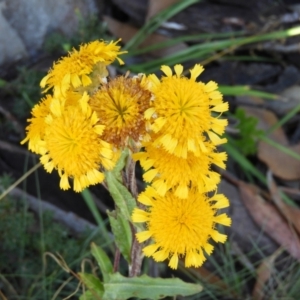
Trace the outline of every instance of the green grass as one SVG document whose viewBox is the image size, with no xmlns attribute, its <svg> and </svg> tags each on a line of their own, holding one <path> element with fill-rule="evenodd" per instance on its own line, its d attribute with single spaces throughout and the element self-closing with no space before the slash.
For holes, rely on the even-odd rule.
<svg viewBox="0 0 300 300">
<path fill-rule="evenodd" d="M 9 299 L 44 299 L 42 300 L 51 299 L 62 283 L 69 279 L 71 275 L 67 273 L 49 256 L 45 258 L 45 252 L 49 252 L 54 254 L 58 253 L 63 257 L 67 264 L 73 271 L 77 272 L 81 270 L 81 265 L 83 260 L 91 257 L 89 253 L 90 243 L 92 240 L 104 246 L 112 242 L 104 239 L 97 228 L 95 232 L 87 230 L 80 237 L 75 237 L 63 226 L 53 220 L 51 213 L 38 213 L 37 215 L 29 211 L 25 200 L 21 202 L 12 199 L 9 195 L 0 201 L 0 234 L 1 238 L 0 251 L 0 270 L 2 286 Z M 78 284 L 77 280 L 72 280 L 63 288 L 58 297 L 59 300 L 67 296 L 73 292 Z M 11 184 L 11 179 L 9 175 L 5 175 L 0 178 L 0 185 L 2 188 Z M 10 292 L 9 285 L 15 293 Z"/>
</svg>

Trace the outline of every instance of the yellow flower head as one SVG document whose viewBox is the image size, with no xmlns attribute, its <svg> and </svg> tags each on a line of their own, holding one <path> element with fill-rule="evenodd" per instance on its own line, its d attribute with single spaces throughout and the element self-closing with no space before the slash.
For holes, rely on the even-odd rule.
<svg viewBox="0 0 300 300">
<path fill-rule="evenodd" d="M 101 124 L 106 125 L 102 138 L 106 141 L 113 144 L 118 148 L 121 148 L 127 145 L 129 138 L 137 142 L 146 134 L 144 114 L 145 110 L 149 108 L 150 104 L 151 93 L 148 91 L 142 88 L 137 78 L 129 78 L 122 76 L 120 76 L 101 86 L 100 90 L 91 97 L 89 104 L 94 111 L 96 112 Z"/>
<path fill-rule="evenodd" d="M 47 172 L 52 172 L 53 168 L 57 169 L 61 178 L 60 183 L 60 187 L 65 190 L 70 188 L 68 177 L 74 178 L 74 190 L 78 192 L 90 185 L 101 183 L 104 179 L 104 174 L 98 170 L 102 166 L 107 169 L 112 169 L 115 163 L 114 158 L 115 158 L 111 145 L 101 139 L 102 134 L 104 129 L 104 125 L 98 125 L 98 119 L 96 113 L 92 111 L 87 104 L 88 98 L 87 94 L 84 94 L 77 105 L 72 105 L 64 106 L 60 101 L 54 101 L 50 107 L 51 113 L 47 116 L 45 121 L 47 125 L 45 129 L 45 134 L 43 139 L 40 143 L 40 148 L 42 153 L 41 162 L 44 166 Z"/>
<path fill-rule="evenodd" d="M 210 143 L 206 141 L 204 143 L 208 151 L 200 154 L 197 158 L 192 152 L 188 153 L 187 158 L 179 157 L 169 153 L 161 147 L 156 147 L 150 142 L 144 144 L 144 152 L 137 153 L 133 154 L 133 158 L 140 161 L 141 165 L 146 172 L 144 173 L 143 177 L 146 182 L 152 182 L 152 185 L 162 197 L 169 189 L 173 188 L 176 196 L 182 199 L 188 198 L 190 188 L 193 187 L 202 193 L 208 192 L 216 189 L 217 185 L 220 181 L 220 176 L 218 173 L 211 171 L 211 165 L 215 164 L 221 168 L 225 168 L 225 161 L 227 157 L 226 152 L 216 153 L 213 151 L 215 147 Z"/>
<path fill-rule="evenodd" d="M 172 193 L 168 191 L 164 197 L 159 196 L 153 188 L 149 186 L 146 191 L 139 195 L 138 201 L 149 207 L 146 211 L 136 208 L 133 212 L 132 218 L 133 222 L 140 223 L 145 222 L 147 229 L 136 234 L 138 241 L 141 243 L 151 238 L 154 242 L 143 249 L 144 254 L 148 257 L 152 256 L 155 261 L 163 261 L 169 259 L 169 266 L 173 269 L 177 269 L 179 257 L 185 257 L 185 267 L 200 267 L 206 259 L 204 255 L 204 251 L 208 256 L 212 253 L 213 247 L 210 243 L 210 238 L 216 242 L 224 243 L 226 239 L 226 235 L 219 233 L 216 228 L 216 224 L 221 224 L 227 226 L 231 225 L 231 219 L 224 213 L 217 215 L 218 209 L 224 208 L 229 205 L 228 199 L 222 194 L 217 194 L 210 198 L 208 198 L 203 194 L 195 192 L 190 192 L 188 199 L 179 199 Z"/>
<path fill-rule="evenodd" d="M 146 119 L 153 119 L 151 128 L 156 135 L 155 144 L 161 145 L 170 153 L 180 157 L 186 158 L 188 151 L 192 152 L 197 156 L 206 149 L 201 137 L 207 135 L 214 145 L 217 145 L 226 142 L 226 139 L 221 139 L 218 135 L 223 134 L 227 121 L 213 116 L 212 113 L 221 113 L 228 110 L 228 103 L 223 103 L 221 94 L 217 89 L 217 84 L 211 81 L 206 84 L 196 81 L 197 77 L 202 73 L 203 67 L 199 65 L 195 65 L 190 71 L 190 78 L 182 77 L 183 68 L 181 64 L 174 67 L 175 74 L 173 74 L 171 68 L 167 66 L 162 66 L 162 70 L 166 76 L 159 81 L 157 77 L 152 74 L 144 81 L 146 86 L 153 92 L 154 97 L 153 106 L 145 112 Z"/>
<path fill-rule="evenodd" d="M 42 139 L 43 139 L 46 125 L 45 120 L 46 116 L 50 113 L 50 105 L 53 99 L 51 95 L 46 95 L 46 97 L 41 100 L 40 103 L 36 104 L 33 108 L 31 112 L 33 118 L 26 120 L 31 123 L 26 127 L 26 129 L 27 135 L 25 139 L 21 141 L 21 144 L 23 144 L 28 141 L 29 141 L 29 145 L 28 146 L 29 150 L 30 150 L 38 154 L 40 154 L 39 144 Z"/>
<path fill-rule="evenodd" d="M 46 91 L 52 87 L 54 87 L 54 95 L 64 95 L 66 91 L 70 88 L 76 89 L 82 86 L 85 87 L 91 85 L 96 78 L 103 78 L 107 77 L 108 73 L 105 66 L 112 63 L 116 58 L 121 65 L 124 62 L 117 56 L 125 52 L 120 52 L 120 46 L 116 46 L 119 41 L 107 43 L 103 41 L 94 41 L 80 46 L 79 50 L 73 49 L 69 54 L 69 56 L 64 57 L 54 64 L 53 68 L 49 72 L 42 80 L 40 84 L 43 89 L 47 86 Z"/>
</svg>

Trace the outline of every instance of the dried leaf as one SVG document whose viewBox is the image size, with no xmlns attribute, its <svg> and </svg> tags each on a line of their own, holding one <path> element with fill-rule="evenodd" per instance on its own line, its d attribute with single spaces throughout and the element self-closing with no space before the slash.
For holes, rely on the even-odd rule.
<svg viewBox="0 0 300 300">
<path fill-rule="evenodd" d="M 154 16 L 163 10 L 167 8 L 178 1 L 179 0 L 150 0 L 148 6 L 146 21 L 147 21 Z"/>
<path fill-rule="evenodd" d="M 258 156 L 260 160 L 267 164 L 274 174 L 279 177 L 286 180 L 295 180 L 300 179 L 300 161 L 294 158 L 271 145 L 261 140 L 258 144 Z M 257 118 L 258 122 L 257 129 L 266 131 L 278 122 L 278 118 L 274 113 L 270 111 L 265 109 L 246 106 L 242 106 L 243 110 L 250 116 Z M 273 141 L 299 154 L 300 156 L 300 144 L 290 146 L 288 139 L 285 134 L 281 127 L 273 131 L 268 137 Z M 239 100 L 244 102 L 262 104 L 263 102 L 262 100 L 256 97 L 239 97 Z"/>
<path fill-rule="evenodd" d="M 271 172 L 268 172 L 267 177 L 267 181 L 270 193 L 271 193 L 272 199 L 280 211 L 286 219 L 288 223 L 289 223 L 293 224 L 298 233 L 300 234 L 300 210 L 296 207 L 292 207 L 287 204 L 283 201 L 278 188 L 274 180 L 273 179 Z"/>
<path fill-rule="evenodd" d="M 270 256 L 264 259 L 257 269 L 257 280 L 252 293 L 252 299 L 255 300 L 261 300 L 265 299 L 264 294 L 264 288 L 265 284 L 271 276 L 273 271 L 274 265 L 274 263 L 277 257 L 282 253 L 282 249 L 280 248 L 276 251 Z"/>
<path fill-rule="evenodd" d="M 135 27 L 125 23 L 120 22 L 105 15 L 104 19 L 107 24 L 109 29 L 113 35 L 122 39 L 125 44 L 137 33 L 139 29 Z M 186 43 L 178 43 L 178 44 L 171 46 L 159 49 L 149 52 L 152 56 L 157 57 L 164 57 L 183 50 L 187 48 Z M 142 48 L 154 45 L 158 43 L 164 42 L 170 40 L 170 39 L 164 36 L 157 34 L 151 34 L 138 48 Z"/>
<path fill-rule="evenodd" d="M 255 186 L 240 182 L 239 189 L 243 202 L 247 208 L 251 216 L 256 223 L 273 239 L 285 249 L 285 250 L 289 252 L 291 256 L 299 260 L 300 260 L 300 248 L 299 244 L 298 239 L 292 231 L 284 219 L 279 213 L 274 206 L 266 202 L 259 194 Z"/>
</svg>

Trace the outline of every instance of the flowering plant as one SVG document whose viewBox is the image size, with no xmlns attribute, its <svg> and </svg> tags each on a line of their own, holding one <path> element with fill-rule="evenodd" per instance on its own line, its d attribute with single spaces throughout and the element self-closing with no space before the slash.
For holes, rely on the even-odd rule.
<svg viewBox="0 0 300 300">
<path fill-rule="evenodd" d="M 160 67 L 163 74 L 161 79 L 154 74 L 125 75 L 110 79 L 107 66 L 117 60 L 122 64 L 119 42 L 94 41 L 80 46 L 79 50 L 74 50 L 54 64 L 40 83 L 46 95 L 33 109 L 26 136 L 22 143 L 28 142 L 29 149 L 41 156 L 40 161 L 48 173 L 57 170 L 60 177 L 60 188 L 66 190 L 72 187 L 77 193 L 92 185 L 103 183 L 108 188 L 115 203 L 116 211 L 108 213 L 116 244 L 129 265 L 128 278 L 118 274 L 117 258 L 113 267 L 108 257 L 100 247 L 92 243 L 92 253 L 98 261 L 102 274 L 102 280 L 92 274 L 78 273 L 78 277 L 87 288 L 81 299 L 126 299 L 133 297 L 157 299 L 163 296 L 188 295 L 201 291 L 201 286 L 182 282 L 178 279 L 154 279 L 140 274 L 143 257 L 151 257 L 158 262 L 167 260 L 170 268 L 177 269 L 179 261 L 184 258 L 185 267 L 200 267 L 213 250 L 212 241 L 224 243 L 227 236 L 218 230 L 218 224 L 229 226 L 231 222 L 230 217 L 218 211 L 229 206 L 229 201 L 223 194 L 216 193 L 220 175 L 211 169 L 213 164 L 225 169 L 226 153 L 217 151 L 217 147 L 227 140 L 221 137 L 228 122 L 220 117 L 228 109 L 228 103 L 224 102 L 215 82 L 211 81 L 206 84 L 197 80 L 204 68 L 197 64 L 190 70 L 190 77 L 185 77 L 182 65 L 176 65 L 173 70 L 167 66 Z M 143 178 L 147 186 L 143 192 L 138 192 L 135 174 L 135 164 L 138 160 L 144 171 Z"/>
</svg>

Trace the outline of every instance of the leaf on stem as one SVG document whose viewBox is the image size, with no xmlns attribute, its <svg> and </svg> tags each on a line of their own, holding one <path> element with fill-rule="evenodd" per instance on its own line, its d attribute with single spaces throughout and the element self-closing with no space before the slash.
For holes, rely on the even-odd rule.
<svg viewBox="0 0 300 300">
<path fill-rule="evenodd" d="M 115 212 L 115 211 L 111 212 L 107 212 L 108 214 L 112 230 L 113 233 L 115 238 L 115 242 L 120 251 L 128 263 L 130 264 L 130 256 L 132 240 L 132 234 L 130 226 L 128 220 L 126 220 Z"/>
<path fill-rule="evenodd" d="M 99 279 L 95 276 L 92 274 L 82 273 L 78 273 L 79 276 L 83 283 L 85 284 L 89 291 L 93 296 L 95 300 L 100 300 L 102 299 L 104 290 L 103 285 Z"/>
<path fill-rule="evenodd" d="M 91 243 L 91 252 L 95 259 L 96 259 L 102 273 L 103 277 L 103 281 L 106 282 L 109 280 L 109 273 L 110 275 L 113 271 L 113 266 L 110 260 L 110 259 L 101 247 L 97 246 L 95 243 Z"/>
<path fill-rule="evenodd" d="M 132 297 L 140 299 L 162 299 L 168 296 L 173 297 L 179 295 L 183 297 L 196 294 L 202 291 L 202 286 L 198 284 L 187 283 L 177 278 L 161 279 L 163 278 L 152 278 L 145 275 L 138 277 L 133 277 L 129 278 L 125 277 L 118 273 L 111 274 L 109 282 L 104 284 L 105 291 L 103 295 L 103 300 L 120 300 L 132 298 Z"/>
<path fill-rule="evenodd" d="M 117 206 L 120 210 L 121 215 L 127 220 L 130 221 L 131 219 L 131 215 L 133 210 L 136 206 L 136 201 L 128 190 L 115 176 L 113 172 L 107 172 L 106 175 L 106 179 L 109 191 Z"/>
</svg>

